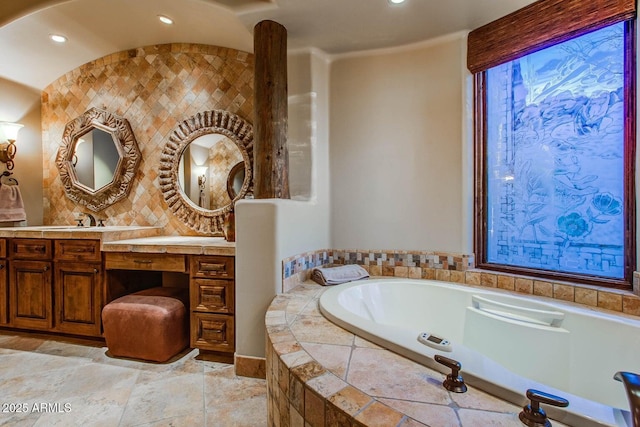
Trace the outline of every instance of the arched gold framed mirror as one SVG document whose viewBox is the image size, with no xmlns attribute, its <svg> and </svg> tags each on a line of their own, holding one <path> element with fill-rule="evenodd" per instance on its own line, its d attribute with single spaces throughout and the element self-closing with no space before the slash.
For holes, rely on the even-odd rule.
<svg viewBox="0 0 640 427">
<path fill-rule="evenodd" d="M 171 134 L 162 152 L 160 168 L 160 185 L 163 196 L 172 212 L 189 227 L 200 233 L 215 235 L 222 235 L 225 216 L 232 210 L 235 202 L 253 192 L 253 129 L 251 124 L 235 114 L 222 110 L 210 110 L 195 115 L 179 123 Z M 225 153 L 232 151 L 227 148 L 231 145 L 239 154 L 221 156 L 228 159 L 225 165 L 213 164 L 201 165 L 199 161 L 193 161 L 194 145 L 204 145 L 209 152 L 221 150 L 214 144 L 223 144 Z M 227 176 L 235 163 L 242 163 L 244 167 L 244 178 L 237 194 L 233 197 L 227 194 Z M 213 177 L 221 172 L 225 178 L 220 187 L 226 198 L 223 203 L 214 203 L 201 193 L 214 181 Z M 202 143 L 203 139 L 213 141 L 209 143 Z M 212 154 L 207 154 L 203 158 L 211 158 Z M 215 167 L 216 171 L 207 170 Z M 191 144 L 197 140 L 198 144 Z"/>
<path fill-rule="evenodd" d="M 67 197 L 77 203 L 85 206 L 90 210 L 96 212 L 101 211 L 127 196 L 141 159 L 141 154 L 129 122 L 124 118 L 97 108 L 92 108 L 65 125 L 61 144 L 56 157 L 56 163 Z"/>
</svg>

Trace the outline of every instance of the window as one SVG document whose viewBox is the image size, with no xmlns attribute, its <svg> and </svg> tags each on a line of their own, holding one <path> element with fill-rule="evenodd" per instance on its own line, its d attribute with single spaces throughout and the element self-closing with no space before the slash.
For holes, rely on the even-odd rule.
<svg viewBox="0 0 640 427">
<path fill-rule="evenodd" d="M 630 283 L 635 261 L 633 162 L 635 138 L 634 127 L 626 117 L 634 119 L 635 88 L 633 74 L 634 38 L 632 20 L 610 25 L 489 68 L 477 74 L 477 126 L 480 145 L 476 183 L 478 191 L 476 252 L 479 266 L 507 271 L 559 275 L 602 284 L 617 285 Z"/>
</svg>

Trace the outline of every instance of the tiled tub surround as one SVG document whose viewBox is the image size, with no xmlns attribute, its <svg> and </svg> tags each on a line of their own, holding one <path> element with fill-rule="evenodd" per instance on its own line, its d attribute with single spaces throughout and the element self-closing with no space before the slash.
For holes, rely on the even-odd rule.
<svg viewBox="0 0 640 427">
<path fill-rule="evenodd" d="M 640 272 L 634 272 L 633 284 L 634 292 L 567 282 L 545 280 L 497 272 L 491 272 L 474 269 L 474 259 L 472 255 L 454 254 L 441 252 L 413 251 L 334 250 L 322 249 L 304 253 L 283 260 L 283 291 L 285 292 L 308 280 L 312 269 L 317 266 L 348 264 L 358 264 L 368 271 L 371 276 L 396 277 L 415 279 L 432 279 L 455 283 L 507 290 L 530 295 L 547 297 L 604 309 L 640 316 Z"/>
<path fill-rule="evenodd" d="M 369 342 L 342 329 L 323 317 L 318 308 L 318 299 L 325 288 L 308 281 L 275 298 L 266 314 L 267 349 L 267 389 L 269 426 L 404 426 L 522 426 L 517 416 L 522 408 L 496 398 L 473 387 L 463 394 L 449 393 L 442 387 L 443 375 Z M 558 421 L 553 426 L 563 426 Z"/>
</svg>

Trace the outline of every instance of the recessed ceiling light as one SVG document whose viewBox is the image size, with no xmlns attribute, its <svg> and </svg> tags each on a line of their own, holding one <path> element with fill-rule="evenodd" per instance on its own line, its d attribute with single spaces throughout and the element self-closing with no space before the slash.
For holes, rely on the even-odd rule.
<svg viewBox="0 0 640 427">
<path fill-rule="evenodd" d="M 67 39 L 65 36 L 57 34 L 52 34 L 49 36 L 51 40 L 57 43 L 63 43 L 67 41 Z"/>
<path fill-rule="evenodd" d="M 174 22 L 172 19 L 164 15 L 158 15 L 158 19 L 163 23 L 168 25 L 172 25 Z"/>
<path fill-rule="evenodd" d="M 400 4 L 405 2 L 405 0 L 390 0 L 388 1 L 392 4 Z"/>
</svg>

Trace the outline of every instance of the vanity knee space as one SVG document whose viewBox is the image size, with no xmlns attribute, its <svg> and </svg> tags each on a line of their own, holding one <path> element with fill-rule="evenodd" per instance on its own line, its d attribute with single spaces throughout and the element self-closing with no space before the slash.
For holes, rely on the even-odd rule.
<svg viewBox="0 0 640 427">
<path fill-rule="evenodd" d="M 235 349 L 235 257 L 231 255 L 188 255 L 144 252 L 105 252 L 105 267 L 107 271 L 107 282 L 112 281 L 112 272 L 162 272 L 176 274 L 187 284 L 189 291 L 189 305 L 188 309 L 190 336 L 190 347 L 199 349 L 201 357 L 223 362 L 232 362 Z M 226 247 L 225 252 L 234 251 L 233 247 Z M 120 295 L 113 295 L 111 299 Z"/>
</svg>

